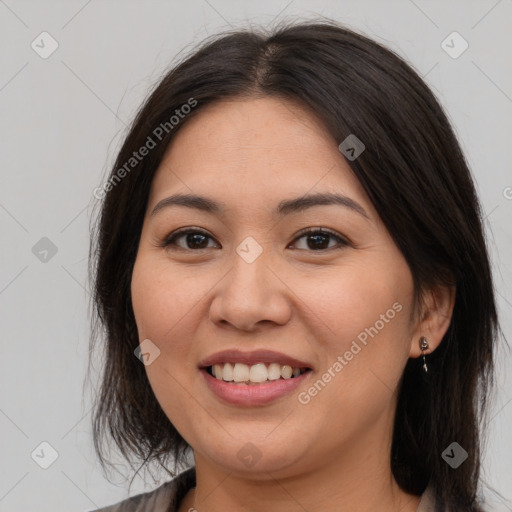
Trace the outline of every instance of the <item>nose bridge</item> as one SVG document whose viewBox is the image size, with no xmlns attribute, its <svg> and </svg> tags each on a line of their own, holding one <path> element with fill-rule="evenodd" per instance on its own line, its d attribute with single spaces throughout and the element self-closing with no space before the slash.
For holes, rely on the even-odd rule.
<svg viewBox="0 0 512 512">
<path fill-rule="evenodd" d="M 247 330 L 257 323 L 263 320 L 269 320 L 279 323 L 284 323 L 290 314 L 288 302 L 282 288 L 284 284 L 274 276 L 270 266 L 270 250 L 263 247 L 253 236 L 247 236 L 235 249 L 231 263 L 231 269 L 226 276 L 217 292 L 211 305 L 211 320 L 216 321 L 226 321 L 241 329 Z"/>
<path fill-rule="evenodd" d="M 242 305 L 247 300 L 263 300 L 271 294 L 271 285 L 268 281 L 268 274 L 270 271 L 267 266 L 269 262 L 269 248 L 262 245 L 252 236 L 247 236 L 236 246 L 232 261 L 232 270 L 228 278 L 231 287 L 233 285 L 238 296 L 238 300 L 246 299 L 241 301 Z"/>
</svg>

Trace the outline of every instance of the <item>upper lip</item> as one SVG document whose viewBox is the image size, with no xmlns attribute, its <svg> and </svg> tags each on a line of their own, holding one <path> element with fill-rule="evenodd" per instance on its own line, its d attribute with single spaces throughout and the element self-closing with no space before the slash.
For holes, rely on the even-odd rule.
<svg viewBox="0 0 512 512">
<path fill-rule="evenodd" d="M 245 352 L 234 349 L 232 350 L 226 350 L 213 354 L 202 360 L 199 364 L 199 368 L 207 368 L 215 364 L 224 363 L 241 363 L 249 365 L 253 365 L 259 363 L 276 363 L 284 365 L 288 365 L 294 368 L 306 368 L 311 369 L 311 365 L 305 362 L 285 354 L 269 350 L 257 350 L 249 352 Z"/>
</svg>

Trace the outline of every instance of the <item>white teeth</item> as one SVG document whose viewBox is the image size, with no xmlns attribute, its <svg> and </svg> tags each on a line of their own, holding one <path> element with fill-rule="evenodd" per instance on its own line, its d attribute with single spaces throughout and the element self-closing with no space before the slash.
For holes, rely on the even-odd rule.
<svg viewBox="0 0 512 512">
<path fill-rule="evenodd" d="M 234 380 L 233 375 L 233 367 L 230 363 L 226 363 L 223 368 L 222 375 L 222 379 L 226 381 L 232 381 Z M 223 365 L 218 365 L 221 366 Z"/>
<path fill-rule="evenodd" d="M 300 368 L 293 368 L 288 365 L 281 365 L 277 363 L 272 363 L 267 366 L 265 363 L 259 363 L 250 366 L 242 363 L 219 363 L 213 365 L 212 370 L 213 376 L 218 379 L 228 382 L 243 383 L 262 383 L 266 381 L 271 381 L 281 379 L 288 379 L 299 376 L 301 372 Z"/>
<path fill-rule="evenodd" d="M 249 375 L 249 380 L 252 382 L 258 383 L 266 381 L 268 377 L 268 372 L 266 366 L 262 363 L 250 366 Z"/>
<path fill-rule="evenodd" d="M 248 366 L 244 364 L 238 363 L 237 362 L 234 366 L 233 373 L 233 380 L 236 382 L 245 382 L 250 379 L 249 378 L 250 371 Z"/>
<path fill-rule="evenodd" d="M 271 363 L 268 368 L 268 379 L 271 380 L 275 380 L 280 379 L 281 375 L 281 367 L 279 364 L 275 363 Z"/>
<path fill-rule="evenodd" d="M 222 365 L 218 364 L 214 364 L 212 369 L 213 375 L 218 379 L 222 380 L 223 376 L 223 369 Z"/>
<path fill-rule="evenodd" d="M 293 371 L 292 367 L 288 365 L 284 365 L 281 369 L 281 375 L 284 379 L 288 379 L 292 377 Z"/>
</svg>

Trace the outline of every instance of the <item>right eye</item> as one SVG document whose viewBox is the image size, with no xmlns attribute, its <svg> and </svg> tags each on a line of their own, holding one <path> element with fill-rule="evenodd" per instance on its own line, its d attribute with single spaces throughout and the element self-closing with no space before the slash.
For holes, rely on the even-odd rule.
<svg viewBox="0 0 512 512">
<path fill-rule="evenodd" d="M 161 244 L 162 247 L 174 249 L 177 248 L 184 250 L 203 250 L 208 248 L 205 244 L 208 238 L 213 239 L 208 233 L 202 230 L 194 228 L 182 228 L 166 237 Z M 185 241 L 185 247 L 175 242 L 183 238 Z"/>
</svg>

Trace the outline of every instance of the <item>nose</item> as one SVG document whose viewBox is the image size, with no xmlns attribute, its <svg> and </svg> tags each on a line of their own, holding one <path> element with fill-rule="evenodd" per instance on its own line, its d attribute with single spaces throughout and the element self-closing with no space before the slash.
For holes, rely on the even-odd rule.
<svg viewBox="0 0 512 512">
<path fill-rule="evenodd" d="M 274 268 L 270 268 L 268 259 L 264 252 L 250 263 L 235 253 L 231 268 L 215 289 L 215 295 L 210 306 L 210 320 L 219 325 L 224 325 L 228 324 L 239 330 L 246 331 L 252 331 L 269 322 L 280 325 L 286 324 L 291 316 L 291 303 L 290 299 L 293 294 Z"/>
</svg>

